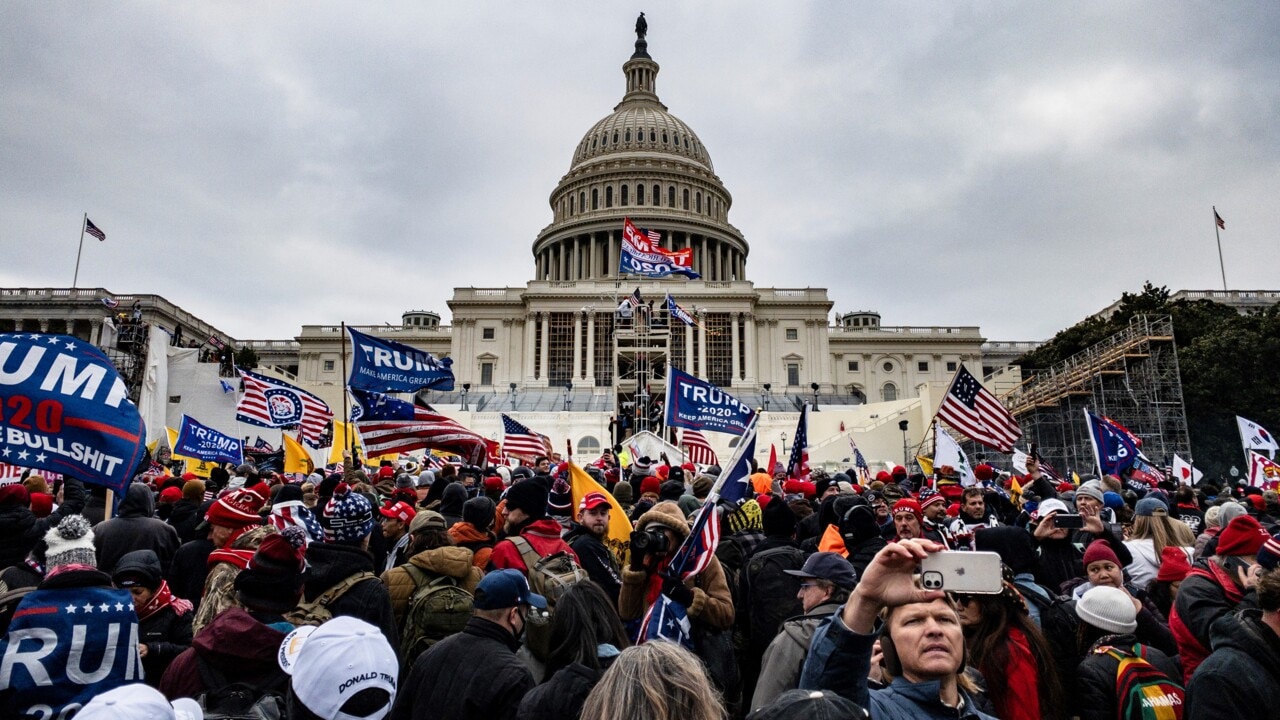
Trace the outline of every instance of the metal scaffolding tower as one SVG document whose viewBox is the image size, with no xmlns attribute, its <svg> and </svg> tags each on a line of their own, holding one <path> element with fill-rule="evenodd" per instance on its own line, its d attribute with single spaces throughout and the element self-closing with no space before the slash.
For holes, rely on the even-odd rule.
<svg viewBox="0 0 1280 720">
<path fill-rule="evenodd" d="M 1170 466 L 1174 452 L 1190 460 L 1190 446 L 1171 315 L 1140 315 L 1132 318 L 1127 328 L 1045 370 L 1035 374 L 1005 395 L 1003 402 L 1021 424 L 1025 442 L 1036 442 L 1044 459 L 1062 471 L 1096 474 L 1095 461 L 1082 410 L 1086 408 L 1121 424 L 1142 440 L 1142 451 L 1156 466 Z"/>
<path fill-rule="evenodd" d="M 650 431 L 662 436 L 662 403 L 665 393 L 670 345 L 670 318 L 664 306 L 654 307 L 640 304 L 631 319 L 616 321 L 613 330 L 613 375 L 616 379 L 619 413 L 632 416 L 632 427 L 635 432 Z"/>
</svg>

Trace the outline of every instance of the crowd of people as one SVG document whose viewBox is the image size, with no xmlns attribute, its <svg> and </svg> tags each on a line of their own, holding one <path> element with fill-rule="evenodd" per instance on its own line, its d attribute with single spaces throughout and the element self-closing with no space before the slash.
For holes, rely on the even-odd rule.
<svg viewBox="0 0 1280 720">
<path fill-rule="evenodd" d="M 898 467 L 871 477 L 815 470 L 804 480 L 756 471 L 746 499 L 708 504 L 721 469 L 640 457 L 624 466 L 608 451 L 585 469 L 599 489 L 575 493 L 569 465 L 543 456 L 517 468 L 423 467 L 408 459 L 367 468 L 357 461 L 300 479 L 260 472 L 252 464 L 214 468 L 207 479 L 175 473 L 160 462 L 130 485 L 112 510 L 101 492 L 68 476 L 50 483 L 37 472 L 0 488 L 0 708 L 23 718 L 310 718 L 667 720 L 741 718 L 1275 718 L 1280 699 L 1280 506 L 1276 491 L 1235 486 L 1152 484 L 1108 476 L 1055 483 L 1032 458 L 1023 476 L 980 465 L 967 488 L 943 469 L 931 479 Z M 1002 572 L 998 592 L 963 593 L 923 587 L 918 565 L 935 552 L 998 553 Z M 705 506 L 717 515 L 718 540 L 687 573 L 679 555 Z M 633 530 L 623 550 L 609 533 L 619 510 L 627 515 Z"/>
</svg>

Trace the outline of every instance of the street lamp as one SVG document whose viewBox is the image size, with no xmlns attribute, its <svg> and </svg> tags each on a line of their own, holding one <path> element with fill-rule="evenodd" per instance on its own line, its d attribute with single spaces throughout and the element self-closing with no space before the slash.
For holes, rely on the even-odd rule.
<svg viewBox="0 0 1280 720">
<path fill-rule="evenodd" d="M 899 421 L 898 426 L 903 435 L 904 465 L 903 463 L 904 468 L 909 466 L 909 444 L 907 434 L 909 423 L 907 419 Z"/>
<path fill-rule="evenodd" d="M 787 451 L 787 435 L 785 431 L 779 434 L 781 437 L 783 454 L 786 455 Z"/>
<path fill-rule="evenodd" d="M 471 386 L 471 383 L 464 383 L 462 387 L 461 396 L 461 410 L 465 412 L 469 410 L 467 402 L 467 396 Z"/>
<path fill-rule="evenodd" d="M 818 411 L 819 383 L 813 382 L 810 386 L 813 392 L 814 399 L 813 406 L 813 411 Z"/>
<path fill-rule="evenodd" d="M 510 397 L 511 403 L 511 407 L 514 411 L 517 401 L 517 384 L 513 382 L 509 384 Z"/>
<path fill-rule="evenodd" d="M 569 411 L 572 403 L 571 393 L 572 391 L 572 381 L 566 381 L 564 392 L 564 411 Z"/>
<path fill-rule="evenodd" d="M 766 412 L 769 410 L 770 399 L 771 383 L 764 383 L 762 387 L 764 391 L 763 400 L 763 405 Z"/>
</svg>

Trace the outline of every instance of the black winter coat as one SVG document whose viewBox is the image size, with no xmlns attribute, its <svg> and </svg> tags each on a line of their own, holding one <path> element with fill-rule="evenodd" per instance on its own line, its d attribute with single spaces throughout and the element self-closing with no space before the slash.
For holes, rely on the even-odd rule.
<svg viewBox="0 0 1280 720">
<path fill-rule="evenodd" d="M 1202 720 L 1221 718 L 1244 720 L 1273 718 L 1280 707 L 1280 636 L 1261 620 L 1261 610 L 1246 610 L 1222 618 L 1213 625 L 1211 635 L 1213 652 L 1197 669 L 1187 690 L 1184 720 Z"/>
<path fill-rule="evenodd" d="M 139 643 L 147 646 L 147 655 L 142 659 L 146 683 L 154 687 L 158 687 L 164 672 L 178 655 L 192 644 L 192 624 L 195 614 L 192 609 L 179 616 L 170 605 L 139 623 Z"/>
<path fill-rule="evenodd" d="M 328 606 L 334 616 L 348 616 L 363 620 L 379 628 L 393 648 L 399 649 L 398 631 L 389 594 L 385 585 L 379 580 L 373 558 L 368 552 L 356 547 L 332 543 L 312 542 L 306 549 L 307 570 L 304 575 L 304 601 L 313 601 L 326 591 L 352 575 L 363 571 L 373 573 L 373 577 L 358 583 Z"/>
<path fill-rule="evenodd" d="M 1098 539 L 1105 540 L 1117 556 L 1122 567 L 1132 563 L 1132 556 L 1119 535 L 1109 526 L 1104 525 L 1104 531 L 1097 535 L 1083 531 L 1076 531 L 1064 539 L 1047 539 L 1036 541 L 1039 555 L 1039 569 L 1036 575 L 1036 582 L 1058 593 L 1062 592 L 1063 583 L 1086 576 L 1083 560 L 1083 550 L 1093 541 Z"/>
<path fill-rule="evenodd" d="M 518 720 L 562 720 L 578 718 L 588 695 L 598 682 L 611 662 L 606 662 L 603 670 L 592 669 L 580 663 L 575 662 L 558 671 L 548 680 L 527 693 L 521 702 L 516 716 Z"/>
<path fill-rule="evenodd" d="M 1118 717 L 1117 676 L 1119 661 L 1109 655 L 1095 653 L 1090 650 L 1077 668 L 1076 688 L 1068 690 L 1068 694 L 1075 698 L 1076 710 L 1081 720 L 1113 720 Z M 1182 672 L 1178 661 L 1155 649 L 1148 646 L 1146 660 L 1166 674 L 1172 682 L 1181 684 Z M 1109 645 L 1126 652 L 1130 651 L 1136 640 L 1133 635 L 1109 636 L 1094 645 Z"/>
<path fill-rule="evenodd" d="M 515 718 L 523 697 L 534 688 L 533 675 L 516 654 L 520 644 L 503 626 L 478 617 L 472 617 L 462 632 L 444 639 L 422 653 L 413 664 L 407 680 L 403 681 L 389 720 L 510 720 Z"/>
<path fill-rule="evenodd" d="M 96 549 L 98 565 L 104 572 L 113 572 L 121 557 L 131 551 L 147 549 L 153 550 L 159 558 L 163 574 L 167 574 L 180 543 L 176 530 L 164 521 L 154 517 L 155 506 L 153 493 L 144 483 L 133 483 L 128 487 L 125 497 L 120 503 L 118 516 L 98 524 L 94 529 L 94 544 Z"/>
<path fill-rule="evenodd" d="M 189 600 L 198 608 L 203 595 L 204 586 L 209 571 L 208 560 L 215 547 L 213 543 L 206 538 L 201 538 L 186 543 L 180 546 L 174 556 L 169 573 L 166 577 L 173 593 L 179 597 Z"/>
<path fill-rule="evenodd" d="M 176 531 L 181 543 L 187 543 L 196 538 L 196 528 L 203 518 L 203 514 L 200 510 L 200 504 L 184 499 L 174 504 L 172 511 L 167 521 Z"/>
<path fill-rule="evenodd" d="M 56 526 L 63 517 L 81 513 L 84 508 L 87 496 L 83 484 L 74 478 L 66 478 L 64 485 L 64 502 L 46 518 L 36 518 L 28 507 L 19 505 L 8 505 L 0 507 L 0 569 L 22 564 L 32 550 L 50 528 Z"/>
<path fill-rule="evenodd" d="M 575 526 L 565 539 L 577 555 L 580 563 L 591 579 L 603 588 L 615 607 L 622 584 L 620 570 L 612 553 L 601 541 L 581 526 Z"/>
</svg>

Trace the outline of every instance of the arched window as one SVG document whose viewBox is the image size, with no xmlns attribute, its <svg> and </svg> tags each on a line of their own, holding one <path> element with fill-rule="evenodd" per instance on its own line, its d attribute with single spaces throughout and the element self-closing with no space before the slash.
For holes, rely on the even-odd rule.
<svg viewBox="0 0 1280 720">
<path fill-rule="evenodd" d="M 664 130 L 662 134 L 662 141 L 664 144 L 668 143 L 668 135 L 666 131 Z"/>
<path fill-rule="evenodd" d="M 636 205 L 643 206 L 645 202 L 645 186 L 642 184 L 638 184 L 636 192 Z"/>
<path fill-rule="evenodd" d="M 699 191 L 696 195 L 696 212 L 701 213 L 702 211 L 702 196 Z"/>
<path fill-rule="evenodd" d="M 612 186 L 607 186 L 605 190 L 605 207 L 609 208 L 613 207 L 613 190 Z"/>
<path fill-rule="evenodd" d="M 600 442 L 595 436 L 583 436 L 577 443 L 576 448 L 579 454 L 597 454 L 601 452 L 601 447 Z"/>
<path fill-rule="evenodd" d="M 581 210 L 586 211 L 586 205 L 585 192 L 580 191 L 578 201 L 578 205 Z"/>
<path fill-rule="evenodd" d="M 625 142 L 631 142 L 631 130 L 627 129 L 625 132 L 624 138 Z"/>
<path fill-rule="evenodd" d="M 688 210 L 690 203 L 690 193 L 688 189 L 683 190 L 682 198 L 683 202 L 682 207 L 683 210 Z"/>
<path fill-rule="evenodd" d="M 668 186 L 668 200 L 667 205 L 672 208 L 676 207 L 676 192 L 674 186 Z"/>
<path fill-rule="evenodd" d="M 652 201 L 655 206 L 660 205 L 661 199 L 660 186 L 656 184 L 652 186 Z"/>
<path fill-rule="evenodd" d="M 593 187 L 591 194 L 591 210 L 598 210 L 598 189 Z"/>
<path fill-rule="evenodd" d="M 882 400 L 888 402 L 898 400 L 898 390 L 895 384 L 891 382 L 887 382 L 882 387 Z"/>
<path fill-rule="evenodd" d="M 614 131 L 612 138 L 612 143 L 616 145 L 619 141 L 619 136 L 617 132 L 618 131 Z"/>
<path fill-rule="evenodd" d="M 569 199 L 569 205 L 570 215 L 575 214 L 575 202 L 576 198 L 571 195 Z"/>
<path fill-rule="evenodd" d="M 651 129 L 649 133 L 649 141 L 652 143 L 656 142 L 656 135 L 655 131 Z"/>
</svg>

